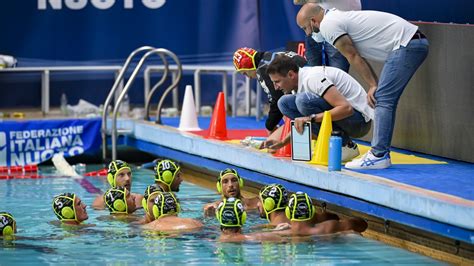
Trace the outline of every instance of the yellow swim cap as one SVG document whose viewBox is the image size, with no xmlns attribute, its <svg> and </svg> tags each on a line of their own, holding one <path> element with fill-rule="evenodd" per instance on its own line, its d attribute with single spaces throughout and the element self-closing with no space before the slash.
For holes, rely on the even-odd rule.
<svg viewBox="0 0 474 266">
<path fill-rule="evenodd" d="M 127 214 L 128 212 L 128 207 L 127 203 L 126 198 L 128 191 L 125 187 L 113 187 L 106 191 L 104 195 L 104 201 L 109 210 L 111 214 Z"/>
<path fill-rule="evenodd" d="M 315 212 L 315 208 L 312 204 L 312 199 L 305 193 L 301 192 L 297 192 L 291 196 L 288 205 L 285 210 L 285 213 L 288 219 L 292 221 L 303 221 L 310 220 L 314 216 Z"/>
<path fill-rule="evenodd" d="M 233 198 L 229 198 L 222 201 L 218 206 L 216 213 L 216 217 L 220 223 L 221 227 L 241 227 L 245 224 L 246 218 L 246 213 L 244 209 L 242 201 L 239 199 Z"/>
<path fill-rule="evenodd" d="M 76 215 L 75 204 L 75 199 L 76 195 L 73 193 L 64 193 L 54 197 L 52 204 L 53 210 L 58 219 L 62 221 L 77 221 Z"/>
<path fill-rule="evenodd" d="M 0 236 L 6 236 L 13 235 L 16 231 L 16 222 L 12 215 L 10 213 L 6 212 L 0 212 Z"/>
</svg>

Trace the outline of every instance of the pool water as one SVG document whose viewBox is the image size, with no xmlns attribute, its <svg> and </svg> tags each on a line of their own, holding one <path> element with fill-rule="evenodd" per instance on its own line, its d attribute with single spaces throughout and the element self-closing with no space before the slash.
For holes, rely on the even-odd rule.
<svg viewBox="0 0 474 266">
<path fill-rule="evenodd" d="M 51 205 L 52 198 L 58 194 L 66 192 L 75 192 L 89 207 L 97 195 L 92 193 L 97 188 L 104 191 L 109 187 L 106 181 L 97 177 L 87 177 L 80 179 L 54 176 L 54 170 L 50 167 L 41 167 L 41 173 L 47 177 L 36 179 L 18 179 L 0 180 L 0 211 L 9 211 L 17 220 L 18 231 L 16 240 L 0 240 L 0 265 L 11 265 L 26 264 L 37 265 L 62 264 L 119 265 L 194 264 L 199 265 L 222 264 L 296 264 L 300 265 L 313 264 L 327 265 L 356 264 L 409 264 L 430 265 L 442 263 L 432 259 L 353 234 L 318 237 L 309 242 L 281 243 L 220 243 L 215 240 L 219 235 L 218 222 L 213 218 L 203 218 L 202 209 L 204 204 L 217 200 L 219 196 L 214 191 L 186 182 L 182 183 L 180 192 L 177 193 L 182 209 L 181 217 L 189 217 L 201 220 L 206 226 L 201 232 L 183 234 L 170 237 L 151 232 L 142 231 L 139 227 L 110 217 L 107 210 L 99 211 L 88 208 L 89 219 L 85 222 L 96 226 L 79 228 L 62 226 L 49 222 L 56 221 Z M 153 183 L 153 172 L 146 169 L 135 169 L 132 192 L 142 194 L 148 184 Z M 266 223 L 254 212 L 250 212 L 244 231 L 248 232 L 251 226 Z M 137 216 L 143 217 L 143 210 L 138 210 Z"/>
</svg>

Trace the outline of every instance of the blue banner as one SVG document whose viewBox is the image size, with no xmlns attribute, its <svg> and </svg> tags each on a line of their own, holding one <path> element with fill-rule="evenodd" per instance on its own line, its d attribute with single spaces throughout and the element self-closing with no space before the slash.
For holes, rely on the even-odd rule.
<svg viewBox="0 0 474 266">
<path fill-rule="evenodd" d="M 11 166 L 33 164 L 37 164 L 43 162 L 52 158 L 55 153 L 63 153 L 65 157 L 69 157 L 77 155 L 100 148 L 101 141 L 100 138 L 101 119 L 72 119 L 70 120 L 50 120 L 14 121 L 0 122 L 0 166 Z"/>
</svg>

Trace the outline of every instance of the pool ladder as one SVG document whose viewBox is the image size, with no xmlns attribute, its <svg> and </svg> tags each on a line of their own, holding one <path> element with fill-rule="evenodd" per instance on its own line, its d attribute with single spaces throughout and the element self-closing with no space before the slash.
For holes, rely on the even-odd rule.
<svg viewBox="0 0 474 266">
<path fill-rule="evenodd" d="M 135 79 L 142 66 L 149 56 L 156 54 L 161 58 L 164 66 L 164 70 L 162 78 L 155 85 L 146 97 L 145 104 L 145 120 L 149 120 L 149 116 L 150 102 L 153 95 L 165 81 L 169 72 L 169 65 L 165 56 L 171 57 L 175 62 L 177 66 L 177 73 L 172 83 L 163 93 L 158 103 L 156 115 L 156 123 L 161 124 L 161 112 L 162 106 L 166 97 L 172 89 L 176 88 L 182 76 L 182 66 L 177 56 L 172 52 L 163 48 L 157 48 L 149 46 L 143 46 L 135 50 L 129 55 L 119 73 L 104 103 L 102 115 L 102 124 L 101 128 L 102 144 L 102 157 L 105 162 L 107 159 L 107 135 L 111 134 L 112 154 L 112 160 L 117 160 L 117 138 L 119 133 L 125 135 L 131 133 L 130 131 L 117 129 L 117 115 L 121 103 Z M 141 58 L 126 83 L 118 97 L 114 106 L 112 116 L 112 127 L 110 133 L 107 128 L 107 110 L 116 92 L 123 80 L 126 72 L 133 58 L 142 52 L 146 52 Z"/>
</svg>

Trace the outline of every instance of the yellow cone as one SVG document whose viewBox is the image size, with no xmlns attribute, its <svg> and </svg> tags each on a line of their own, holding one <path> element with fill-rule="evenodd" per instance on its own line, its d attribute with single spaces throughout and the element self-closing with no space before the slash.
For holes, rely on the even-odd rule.
<svg viewBox="0 0 474 266">
<path fill-rule="evenodd" d="M 325 111 L 323 117 L 323 118 L 318 136 L 314 150 L 314 153 L 312 159 L 309 163 L 312 164 L 324 165 L 328 165 L 329 146 L 329 142 L 332 130 L 332 121 L 331 116 L 329 111 Z"/>
</svg>

